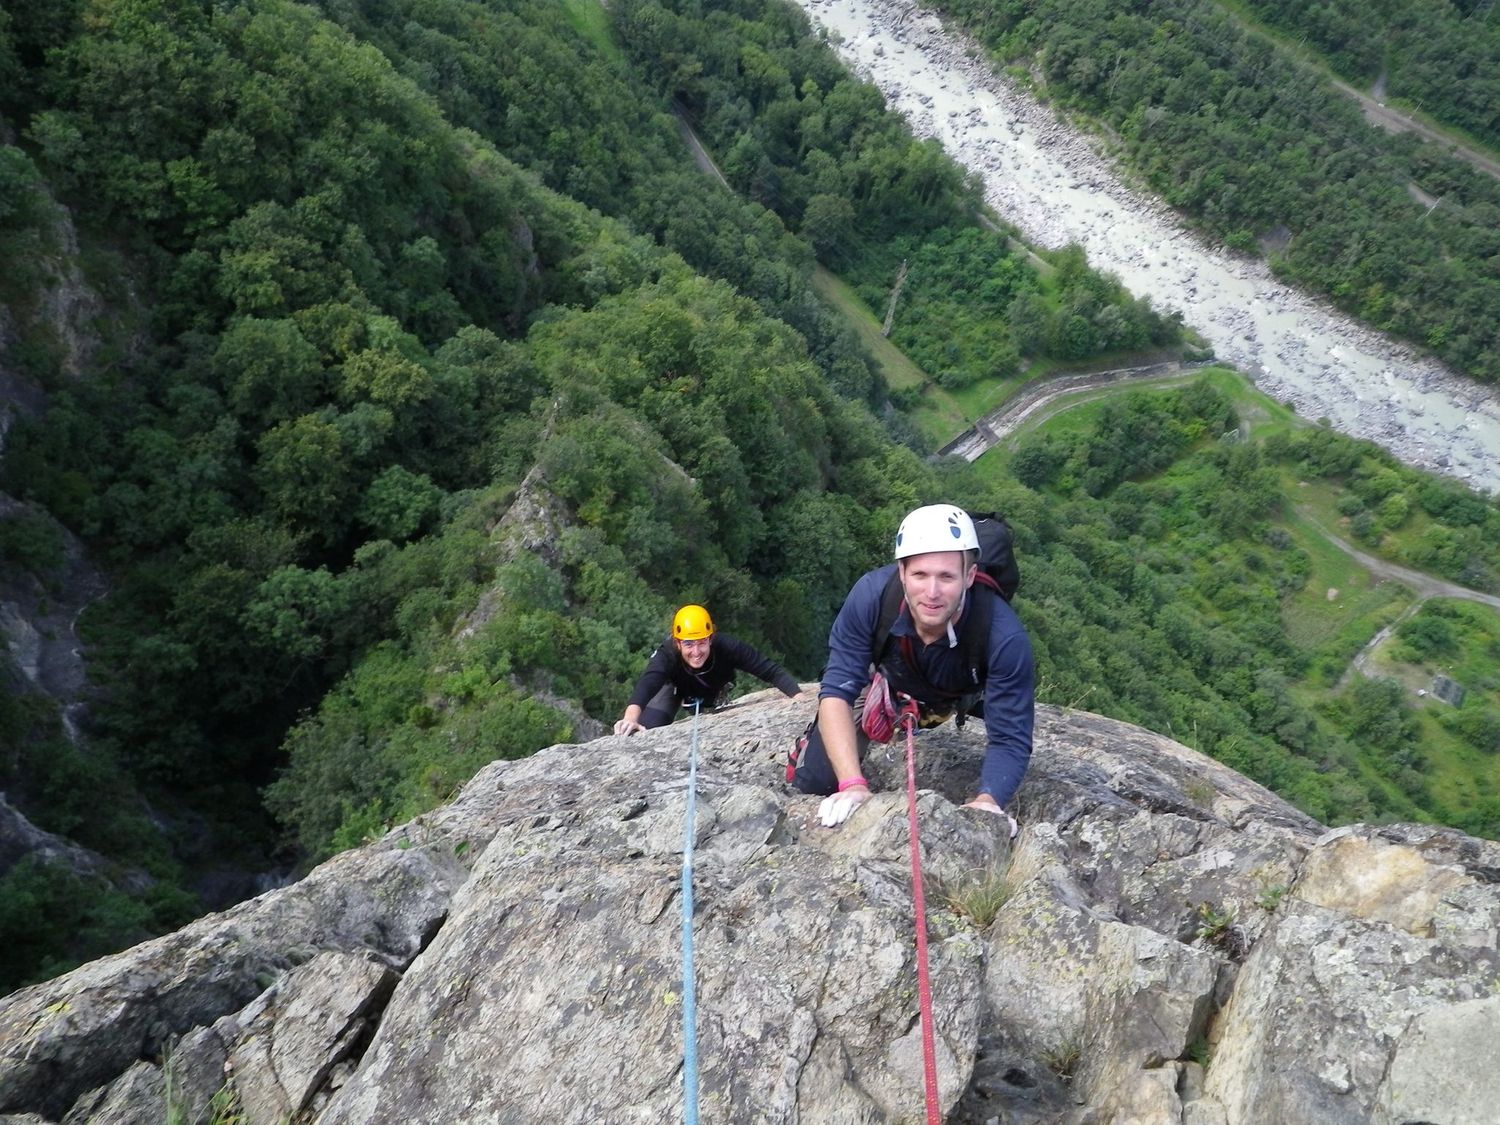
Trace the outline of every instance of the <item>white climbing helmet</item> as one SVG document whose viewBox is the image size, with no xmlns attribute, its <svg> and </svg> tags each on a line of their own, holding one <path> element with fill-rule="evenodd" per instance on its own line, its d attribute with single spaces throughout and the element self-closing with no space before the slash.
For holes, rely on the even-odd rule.
<svg viewBox="0 0 1500 1125">
<path fill-rule="evenodd" d="M 896 536 L 894 556 L 898 560 L 917 555 L 934 552 L 978 550 L 979 546 L 977 534 L 970 516 L 963 510 L 951 504 L 938 504 L 916 508 L 902 520 Z"/>
</svg>

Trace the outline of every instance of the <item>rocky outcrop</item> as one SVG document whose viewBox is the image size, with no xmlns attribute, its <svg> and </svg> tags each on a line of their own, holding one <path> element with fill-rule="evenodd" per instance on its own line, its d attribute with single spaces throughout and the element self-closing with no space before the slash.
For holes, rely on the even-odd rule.
<svg viewBox="0 0 1500 1125">
<path fill-rule="evenodd" d="M 962 808 L 983 750 L 980 724 L 921 733 L 918 772 L 940 1099 L 950 1122 L 1485 1121 L 1500 1095 L 1495 1049 L 1499 846 L 1438 828 L 1350 826 L 1330 832 L 1235 772 L 1171 741 L 1095 715 L 1041 708 L 1034 764 L 1015 803 L 1023 830 L 1009 842 L 998 817 Z M 683 1081 L 681 871 L 691 726 L 685 723 L 627 739 L 612 736 L 486 767 L 451 804 L 322 866 L 300 882 L 0 1001 L 0 1112 L 47 1120 L 163 1121 L 168 1105 L 186 1121 L 233 1096 L 246 1122 L 649 1122 L 680 1119 Z M 768 691 L 701 721 L 694 842 L 696 1037 L 703 1121 L 902 1121 L 922 1118 L 924 1092 L 902 760 L 881 747 L 866 768 L 880 792 L 836 831 L 816 826 L 816 800 L 787 792 L 779 759 L 811 708 Z"/>
<path fill-rule="evenodd" d="M 60 545 L 58 571 L 43 577 L 13 567 L 0 570 L 0 662 L 7 658 L 14 671 L 15 685 L 0 684 L 12 690 L 38 692 L 56 704 L 64 727 L 70 738 L 76 737 L 89 687 L 83 642 L 78 634 L 78 620 L 85 607 L 103 596 L 107 588 L 103 577 L 88 559 L 80 540 L 40 510 L 0 493 L 0 519 L 30 518 L 48 526 Z"/>
<path fill-rule="evenodd" d="M 75 536 L 37 506 L 0 491 L 0 520 L 29 519 L 46 526 L 59 542 L 62 554 L 54 573 L 32 574 L 21 566 L 0 560 L 0 691 L 36 691 L 56 702 L 69 737 L 75 736 L 87 683 L 75 622 L 81 609 L 104 594 L 104 582 Z M 36 377 L 14 359 L 24 343 L 54 359 L 58 376 L 81 380 L 102 343 L 98 327 L 108 320 L 103 302 L 83 273 L 77 234 L 69 211 L 48 198 L 38 221 L 36 254 L 21 266 L 30 280 L 28 300 L 11 307 L 0 303 L 0 459 L 4 458 L 11 429 L 18 420 L 39 417 L 47 410 L 47 397 Z"/>
<path fill-rule="evenodd" d="M 563 531 L 574 523 L 565 504 L 551 491 L 539 466 L 534 466 L 522 481 L 509 505 L 490 533 L 491 556 L 496 563 L 507 563 L 524 554 L 535 556 L 550 567 L 560 567 L 558 541 Z M 460 642 L 470 639 L 494 618 L 501 608 L 502 592 L 493 582 L 487 587 L 475 608 L 460 621 L 453 632 Z"/>
<path fill-rule="evenodd" d="M 103 857 L 64 838 L 39 829 L 7 801 L 5 792 L 0 792 L 0 875 L 28 856 L 46 864 L 58 864 L 79 875 L 97 875 L 107 866 Z"/>
</svg>

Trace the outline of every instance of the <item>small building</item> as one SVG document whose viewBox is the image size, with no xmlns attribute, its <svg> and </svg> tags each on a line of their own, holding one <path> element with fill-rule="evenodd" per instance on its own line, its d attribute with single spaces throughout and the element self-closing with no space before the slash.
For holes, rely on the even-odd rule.
<svg viewBox="0 0 1500 1125">
<path fill-rule="evenodd" d="M 1456 707 L 1461 705 L 1465 696 L 1465 688 L 1445 675 L 1438 675 L 1434 677 L 1432 688 L 1432 694 L 1443 701 Z"/>
</svg>

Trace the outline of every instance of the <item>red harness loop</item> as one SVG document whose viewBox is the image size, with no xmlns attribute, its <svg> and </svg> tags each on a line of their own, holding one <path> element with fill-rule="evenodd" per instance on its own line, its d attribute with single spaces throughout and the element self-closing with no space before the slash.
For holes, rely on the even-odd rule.
<svg viewBox="0 0 1500 1125">
<path fill-rule="evenodd" d="M 904 693 L 897 691 L 893 692 L 887 679 L 882 672 L 876 671 L 866 692 L 863 710 L 860 719 L 861 730 L 873 741 L 884 743 L 889 742 L 897 730 L 905 723 L 915 726 L 920 718 L 918 705 L 915 699 Z"/>
</svg>

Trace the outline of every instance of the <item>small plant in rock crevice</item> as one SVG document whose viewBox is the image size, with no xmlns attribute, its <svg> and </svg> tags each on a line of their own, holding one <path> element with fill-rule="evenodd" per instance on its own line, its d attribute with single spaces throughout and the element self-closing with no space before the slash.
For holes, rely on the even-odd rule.
<svg viewBox="0 0 1500 1125">
<path fill-rule="evenodd" d="M 1076 1070 L 1082 1054 L 1082 1044 L 1078 1036 L 1070 1035 L 1061 1039 L 1042 1052 L 1042 1060 L 1051 1072 L 1064 1082 L 1070 1081 Z"/>
<path fill-rule="evenodd" d="M 943 884 L 940 889 L 940 898 L 944 905 L 955 913 L 970 920 L 982 931 L 991 925 L 1015 890 L 1007 880 L 1005 871 L 990 868 L 961 883 Z"/>
<path fill-rule="evenodd" d="M 1269 913 L 1276 910 L 1289 889 L 1284 883 L 1264 885 L 1257 895 L 1256 901 L 1259 906 Z"/>
<path fill-rule="evenodd" d="M 1235 914 L 1231 909 L 1217 907 L 1206 901 L 1198 904 L 1195 908 L 1195 938 L 1212 945 L 1222 945 L 1235 920 Z"/>
<path fill-rule="evenodd" d="M 246 1118 L 237 1093 L 230 1082 L 226 1081 L 211 1097 L 206 1107 L 197 1116 L 190 1116 L 190 1109 L 184 1102 L 177 1080 L 177 1073 L 173 1058 L 169 1054 L 163 1061 L 165 1112 L 165 1125 L 244 1125 Z"/>
<path fill-rule="evenodd" d="M 1233 960 L 1240 961 L 1247 952 L 1249 947 L 1244 932 L 1235 924 L 1236 914 L 1232 908 L 1216 906 L 1212 902 L 1203 901 L 1192 908 L 1194 912 L 1189 924 L 1192 939 L 1219 950 Z"/>
</svg>

